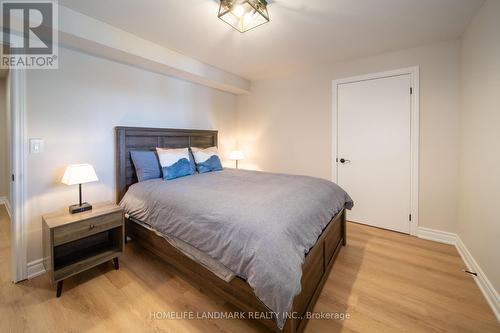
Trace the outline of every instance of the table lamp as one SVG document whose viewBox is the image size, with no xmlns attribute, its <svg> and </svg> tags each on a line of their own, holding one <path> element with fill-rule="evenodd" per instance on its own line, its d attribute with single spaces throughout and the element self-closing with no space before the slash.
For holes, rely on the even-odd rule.
<svg viewBox="0 0 500 333">
<path fill-rule="evenodd" d="M 235 160 L 236 166 L 237 169 L 238 167 L 238 161 L 244 159 L 244 155 L 242 151 L 236 150 L 235 150 L 230 153 L 230 158 L 231 160 Z"/>
<path fill-rule="evenodd" d="M 94 169 L 92 165 L 88 164 L 75 164 L 67 166 L 63 177 L 61 181 L 63 184 L 70 185 L 79 185 L 79 204 L 69 206 L 69 212 L 73 214 L 91 210 L 93 206 L 86 202 L 82 203 L 82 184 L 87 183 L 98 181 L 98 179 Z"/>
</svg>

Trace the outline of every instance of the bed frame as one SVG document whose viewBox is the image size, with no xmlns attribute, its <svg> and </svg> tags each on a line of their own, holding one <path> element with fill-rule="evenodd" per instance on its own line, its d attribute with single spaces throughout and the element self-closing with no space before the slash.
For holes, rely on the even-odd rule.
<svg viewBox="0 0 500 333">
<path fill-rule="evenodd" d="M 243 279 L 236 277 L 229 282 L 225 282 L 201 265 L 186 256 L 157 234 L 126 218 L 126 235 L 130 237 L 136 242 L 197 282 L 200 287 L 210 290 L 245 312 L 272 314 L 271 310 L 256 297 L 252 289 Z M 121 200 L 129 186 L 137 182 L 135 172 L 130 155 L 131 150 L 153 150 L 157 147 L 168 148 L 203 147 L 218 146 L 218 131 L 207 130 L 161 129 L 148 128 L 116 127 L 116 187 L 117 203 Z M 331 220 L 305 258 L 301 283 L 302 287 L 301 293 L 295 297 L 291 311 L 295 314 L 287 320 L 283 331 L 288 333 L 303 332 L 308 320 L 300 318 L 303 314 L 312 310 L 327 279 L 330 271 L 342 246 L 346 244 L 346 219 L 345 210 L 342 210 Z M 262 324 L 274 331 L 281 332 L 273 319 L 260 319 Z"/>
</svg>

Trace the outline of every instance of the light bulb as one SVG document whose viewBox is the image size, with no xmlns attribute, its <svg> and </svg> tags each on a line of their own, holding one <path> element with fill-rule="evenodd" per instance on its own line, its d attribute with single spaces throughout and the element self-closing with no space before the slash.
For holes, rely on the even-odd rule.
<svg viewBox="0 0 500 333">
<path fill-rule="evenodd" d="M 244 15 L 244 22 L 245 24 L 249 24 L 253 21 L 253 17 L 252 13 L 248 13 Z"/>
<path fill-rule="evenodd" d="M 243 15 L 245 11 L 243 7 L 244 6 L 238 5 L 234 7 L 232 11 L 235 16 L 239 17 L 243 16 Z"/>
</svg>

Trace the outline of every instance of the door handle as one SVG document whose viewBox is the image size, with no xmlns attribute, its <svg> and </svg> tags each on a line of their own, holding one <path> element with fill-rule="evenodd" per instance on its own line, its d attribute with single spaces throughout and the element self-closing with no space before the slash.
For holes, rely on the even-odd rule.
<svg viewBox="0 0 500 333">
<path fill-rule="evenodd" d="M 340 163 L 345 164 L 347 164 L 351 162 L 352 161 L 342 158 L 340 159 Z"/>
</svg>

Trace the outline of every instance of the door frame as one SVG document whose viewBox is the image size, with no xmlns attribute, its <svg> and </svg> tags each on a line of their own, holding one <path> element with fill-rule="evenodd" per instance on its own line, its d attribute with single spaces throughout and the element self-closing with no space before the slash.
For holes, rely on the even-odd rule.
<svg viewBox="0 0 500 333">
<path fill-rule="evenodd" d="M 342 84 L 378 79 L 409 74 L 412 91 L 410 98 L 410 134 L 411 150 L 410 154 L 411 158 L 410 173 L 410 212 L 411 216 L 410 229 L 410 235 L 417 236 L 419 218 L 419 127 L 420 114 L 419 106 L 419 66 L 411 67 L 350 77 L 332 80 L 332 176 L 332 181 L 338 182 L 338 164 L 337 160 L 338 156 L 338 86 Z"/>
<path fill-rule="evenodd" d="M 27 142 L 25 130 L 26 126 L 26 73 L 24 69 L 10 69 L 9 74 L 10 98 L 11 134 L 11 171 L 12 175 L 11 184 L 11 203 L 12 207 L 11 226 L 11 280 L 15 283 L 24 280 L 28 278 L 27 259 L 27 249 L 26 206 L 26 189 L 25 185 L 27 152 Z"/>
</svg>

